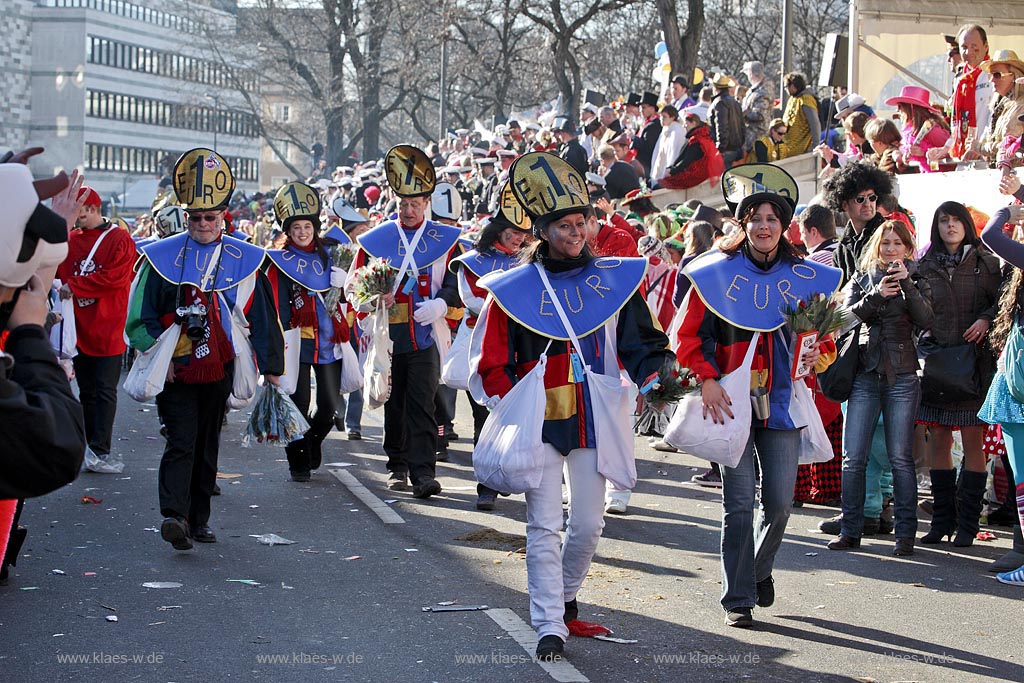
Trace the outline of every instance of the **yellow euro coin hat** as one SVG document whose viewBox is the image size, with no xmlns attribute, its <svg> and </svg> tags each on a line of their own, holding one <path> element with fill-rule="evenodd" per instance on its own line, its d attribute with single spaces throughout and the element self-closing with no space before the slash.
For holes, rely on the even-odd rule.
<svg viewBox="0 0 1024 683">
<path fill-rule="evenodd" d="M 398 145 L 391 148 L 386 154 L 384 160 L 384 168 L 388 183 L 396 195 L 403 197 L 429 197 L 433 192 L 436 182 L 435 170 L 431 161 L 423 151 L 416 147 L 409 145 Z"/>
<path fill-rule="evenodd" d="M 778 166 L 766 163 L 752 163 L 732 167 L 723 174 L 721 182 L 725 201 L 736 217 L 741 220 L 749 207 L 758 205 L 764 202 L 770 202 L 778 208 L 783 226 L 788 226 L 792 218 L 798 199 L 798 185 L 790 174 Z"/>
<path fill-rule="evenodd" d="M 513 195 L 533 222 L 535 230 L 539 231 L 551 221 L 569 214 L 583 212 L 590 203 L 590 199 L 584 176 L 558 156 L 545 152 L 531 152 L 517 158 L 509 169 L 509 181 Z"/>
<path fill-rule="evenodd" d="M 235 180 L 229 165 L 225 159 L 209 148 L 194 148 L 182 154 L 175 165 L 172 178 L 175 193 L 186 210 L 213 210 L 226 208 L 235 188 Z"/>
<path fill-rule="evenodd" d="M 131 234 L 132 230 L 130 225 L 123 218 L 119 217 L 115 217 L 110 219 L 111 225 L 122 229 Z"/>
<path fill-rule="evenodd" d="M 516 229 L 523 231 L 530 231 L 531 227 L 530 219 L 525 210 L 512 191 L 511 182 L 506 181 L 502 187 L 499 194 L 499 201 L 495 215 L 503 219 Z"/>
<path fill-rule="evenodd" d="M 303 219 L 310 220 L 318 230 L 321 224 L 320 214 L 321 210 L 321 199 L 316 189 L 302 182 L 291 182 L 282 186 L 275 195 L 273 205 L 276 219 L 286 233 L 290 223 L 296 219 Z"/>
</svg>

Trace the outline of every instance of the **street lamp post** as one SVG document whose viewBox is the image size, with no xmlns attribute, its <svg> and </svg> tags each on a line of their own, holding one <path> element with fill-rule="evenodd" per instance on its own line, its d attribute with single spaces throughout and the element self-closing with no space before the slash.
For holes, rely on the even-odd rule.
<svg viewBox="0 0 1024 683">
<path fill-rule="evenodd" d="M 204 96 L 207 99 L 212 101 L 214 105 L 213 134 L 213 148 L 216 152 L 218 141 L 219 117 L 219 102 L 220 98 L 219 94 L 213 93 L 205 93 Z"/>
<path fill-rule="evenodd" d="M 438 143 L 440 144 L 444 141 L 447 127 L 446 122 L 447 92 L 447 56 L 448 26 L 446 24 L 441 36 L 441 56 L 440 79 L 439 112 L 439 130 Z"/>
</svg>

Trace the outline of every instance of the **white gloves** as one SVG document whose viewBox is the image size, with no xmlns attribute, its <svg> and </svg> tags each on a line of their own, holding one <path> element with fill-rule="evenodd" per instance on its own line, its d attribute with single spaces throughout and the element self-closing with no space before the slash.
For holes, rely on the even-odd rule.
<svg viewBox="0 0 1024 683">
<path fill-rule="evenodd" d="M 433 298 L 417 303 L 413 317 L 416 322 L 423 325 L 428 325 L 447 314 L 448 304 L 442 299 Z"/>
<path fill-rule="evenodd" d="M 344 287 L 345 281 L 347 275 L 346 271 L 336 266 L 331 266 L 330 279 L 330 283 L 331 287 L 338 288 Z"/>
</svg>

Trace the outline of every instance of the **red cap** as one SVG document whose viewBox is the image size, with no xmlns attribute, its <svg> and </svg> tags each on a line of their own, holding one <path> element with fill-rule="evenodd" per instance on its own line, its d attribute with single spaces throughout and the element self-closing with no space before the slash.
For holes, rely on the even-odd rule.
<svg viewBox="0 0 1024 683">
<path fill-rule="evenodd" d="M 100 195 L 93 189 L 87 186 L 82 186 L 79 191 L 78 195 L 79 199 L 83 194 L 86 195 L 85 206 L 94 206 L 98 207 L 101 206 L 102 202 Z"/>
<path fill-rule="evenodd" d="M 371 205 L 376 203 L 381 195 L 381 191 L 379 187 L 373 185 L 369 185 L 364 191 L 364 196 Z"/>
</svg>

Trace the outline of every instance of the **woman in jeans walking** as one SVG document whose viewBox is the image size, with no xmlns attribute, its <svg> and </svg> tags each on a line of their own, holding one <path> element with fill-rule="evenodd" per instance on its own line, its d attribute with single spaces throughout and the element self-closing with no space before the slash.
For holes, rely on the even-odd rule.
<svg viewBox="0 0 1024 683">
<path fill-rule="evenodd" d="M 745 228 L 721 244 L 721 251 L 698 258 L 684 270 L 693 287 L 677 336 L 677 357 L 681 365 L 691 368 L 702 380 L 703 424 L 726 424 L 735 417 L 731 407 L 738 402 L 751 400 L 750 395 L 730 396 L 718 380 L 741 366 L 751 344 L 756 344 L 751 367 L 769 401 L 752 416 L 744 451 L 736 467 L 722 467 L 723 493 L 722 554 L 722 601 L 728 627 L 752 627 L 752 607 L 770 607 L 775 599 L 773 567 L 790 516 L 800 451 L 801 431 L 808 423 L 805 415 L 792 414 L 795 384 L 792 378 L 794 335 L 786 328 L 781 306 L 810 298 L 818 293 L 830 294 L 839 286 L 839 270 L 802 258 L 783 233 L 792 218 L 797 191 L 795 182 L 782 169 L 768 164 L 746 164 L 731 169 L 722 177 L 728 203 Z M 820 372 L 835 358 L 835 343 L 828 337 L 815 343 L 809 361 Z M 755 488 L 761 482 L 759 513 L 755 519 Z"/>
<path fill-rule="evenodd" d="M 898 556 L 913 555 L 916 527 L 917 482 L 912 451 L 914 422 L 920 399 L 917 352 L 914 337 L 917 330 L 931 326 L 932 314 L 928 282 L 912 274 L 914 241 L 908 227 L 901 221 L 886 221 L 874 233 L 866 246 L 857 272 L 850 283 L 846 304 L 862 322 L 859 343 L 859 366 L 848 403 L 845 428 L 842 486 L 842 525 L 840 535 L 827 544 L 830 550 L 859 549 L 863 531 L 865 486 L 865 471 L 873 434 L 880 411 L 883 417 L 888 455 L 893 471 L 896 544 L 893 553 Z"/>
</svg>

